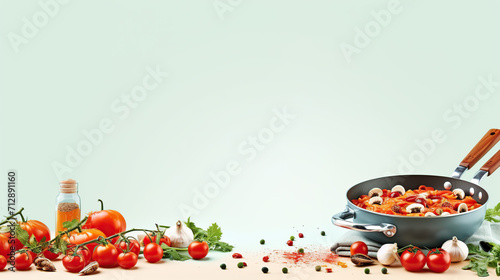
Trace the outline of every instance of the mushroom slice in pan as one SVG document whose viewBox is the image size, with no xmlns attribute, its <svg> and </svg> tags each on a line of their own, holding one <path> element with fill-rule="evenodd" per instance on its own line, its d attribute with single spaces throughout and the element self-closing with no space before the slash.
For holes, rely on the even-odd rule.
<svg viewBox="0 0 500 280">
<path fill-rule="evenodd" d="M 369 191 L 368 196 L 371 197 L 379 197 L 383 195 L 383 191 L 379 188 L 373 188 Z"/>
<path fill-rule="evenodd" d="M 459 213 L 463 213 L 468 211 L 468 206 L 464 203 L 462 203 L 458 206 L 457 211 Z"/>
<path fill-rule="evenodd" d="M 410 204 L 406 209 L 406 212 L 411 213 L 422 213 L 424 211 L 425 207 L 421 204 L 417 203 L 412 203 L 414 204 Z"/>
<path fill-rule="evenodd" d="M 439 216 L 448 216 L 451 214 L 448 212 L 444 212 Z"/>
<path fill-rule="evenodd" d="M 432 212 L 428 212 L 423 216 L 437 216 Z"/>
<path fill-rule="evenodd" d="M 381 205 L 383 203 L 383 199 L 380 197 L 376 196 L 371 198 L 370 197 L 369 204 L 372 205 L 376 204 Z"/>
<path fill-rule="evenodd" d="M 465 197 L 465 193 L 462 189 L 458 188 L 453 190 L 453 194 L 457 196 L 458 199 L 463 200 Z"/>
<path fill-rule="evenodd" d="M 391 190 L 391 192 L 398 192 L 402 194 L 400 195 L 404 195 L 405 194 L 405 190 L 403 186 L 401 185 L 398 185 L 394 186 Z"/>
</svg>

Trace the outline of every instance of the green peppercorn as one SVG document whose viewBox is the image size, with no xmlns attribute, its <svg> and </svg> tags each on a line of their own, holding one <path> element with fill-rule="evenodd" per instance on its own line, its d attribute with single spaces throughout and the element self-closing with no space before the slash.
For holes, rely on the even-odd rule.
<svg viewBox="0 0 500 280">
<path fill-rule="evenodd" d="M 294 241 L 295 237 L 294 236 L 290 236 L 290 240 Z"/>
<path fill-rule="evenodd" d="M 381 270 L 382 274 L 387 274 L 388 272 L 387 268 L 383 267 Z"/>
<path fill-rule="evenodd" d="M 369 274 L 370 273 L 370 269 L 369 268 L 365 268 L 364 272 L 365 274 Z"/>
<path fill-rule="evenodd" d="M 237 265 L 238 268 L 243 268 L 244 266 L 243 262 L 239 262 Z"/>
<path fill-rule="evenodd" d="M 437 216 L 438 215 L 444 214 L 443 213 L 443 209 L 440 208 L 436 209 Z"/>
<path fill-rule="evenodd" d="M 288 268 L 287 267 L 283 267 L 282 270 L 283 273 L 286 274 L 288 273 Z"/>
<path fill-rule="evenodd" d="M 325 231 L 321 231 L 321 235 L 324 236 L 326 235 Z"/>
<path fill-rule="evenodd" d="M 316 272 L 317 271 L 321 271 L 321 267 L 322 266 L 318 265 L 316 266 L 315 267 Z"/>
<path fill-rule="evenodd" d="M 304 249 L 303 248 L 299 248 L 298 251 L 298 253 L 303 254 L 304 253 Z"/>
<path fill-rule="evenodd" d="M 268 273 L 269 269 L 266 267 L 262 267 L 262 272 L 264 273 Z"/>
<path fill-rule="evenodd" d="M 264 245 L 265 244 L 265 240 L 263 239 L 261 239 L 260 242 L 261 245 Z"/>
<path fill-rule="evenodd" d="M 220 266 L 221 269 L 225 270 L 227 266 L 226 265 L 225 263 L 222 263 Z"/>
</svg>

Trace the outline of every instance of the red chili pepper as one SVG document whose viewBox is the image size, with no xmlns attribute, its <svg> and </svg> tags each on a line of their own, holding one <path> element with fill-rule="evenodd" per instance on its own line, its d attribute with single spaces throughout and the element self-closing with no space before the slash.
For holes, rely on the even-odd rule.
<svg viewBox="0 0 500 280">
<path fill-rule="evenodd" d="M 326 272 L 329 273 L 333 272 L 332 271 L 332 268 L 326 268 Z"/>
<path fill-rule="evenodd" d="M 418 196 L 416 195 L 412 195 L 414 196 L 409 196 L 406 198 L 404 199 L 409 202 L 414 202 L 417 198 Z"/>
<path fill-rule="evenodd" d="M 293 241 L 292 240 L 288 240 L 286 243 L 287 245 L 292 246 L 293 246 Z"/>
<path fill-rule="evenodd" d="M 439 195 L 429 195 L 428 198 L 431 199 L 441 199 L 443 198 Z"/>
<path fill-rule="evenodd" d="M 239 253 L 235 253 L 231 256 L 235 259 L 243 258 L 241 257 L 243 256 Z"/>
<path fill-rule="evenodd" d="M 269 256 L 264 256 L 263 259 L 264 262 L 269 262 Z"/>
<path fill-rule="evenodd" d="M 299 233 L 298 236 L 299 238 L 303 238 L 305 236 L 301 233 Z"/>
<path fill-rule="evenodd" d="M 415 203 L 417 203 L 421 204 L 425 207 L 427 207 L 427 203 L 425 199 L 421 198 L 416 198 L 415 201 Z"/>
</svg>

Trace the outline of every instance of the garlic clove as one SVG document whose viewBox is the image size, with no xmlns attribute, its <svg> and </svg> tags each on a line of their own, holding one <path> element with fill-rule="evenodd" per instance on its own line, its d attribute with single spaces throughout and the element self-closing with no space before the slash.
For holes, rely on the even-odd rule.
<svg viewBox="0 0 500 280">
<path fill-rule="evenodd" d="M 397 252 L 398 248 L 396 243 L 392 244 L 385 244 L 381 246 L 377 253 L 377 258 L 379 262 L 383 265 L 390 265 L 397 261 L 399 262 L 399 256 Z"/>
<path fill-rule="evenodd" d="M 165 235 L 169 237 L 171 241 L 171 247 L 183 248 L 188 247 L 190 243 L 194 240 L 194 236 L 193 231 L 189 228 L 182 222 L 178 220 L 175 226 L 169 228 L 165 231 Z"/>
<path fill-rule="evenodd" d="M 449 253 L 451 260 L 451 262 L 460 262 L 466 259 L 468 255 L 469 251 L 467 245 L 463 242 L 459 240 L 458 240 L 456 236 L 455 236 L 450 240 L 446 241 L 442 246 L 442 250 L 443 249 Z"/>
</svg>

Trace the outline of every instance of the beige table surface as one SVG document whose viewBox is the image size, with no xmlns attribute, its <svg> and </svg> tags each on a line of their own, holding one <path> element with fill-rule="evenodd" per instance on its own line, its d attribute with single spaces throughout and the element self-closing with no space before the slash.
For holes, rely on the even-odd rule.
<svg viewBox="0 0 500 280">
<path fill-rule="evenodd" d="M 245 252 L 238 251 L 244 255 L 244 259 L 232 259 L 231 253 L 210 252 L 208 257 L 202 261 L 189 260 L 185 262 L 165 260 L 155 264 L 148 263 L 141 256 L 136 267 L 129 270 L 119 268 L 99 268 L 98 273 L 82 277 L 77 274 L 66 272 L 60 259 L 54 262 L 57 268 L 57 272 L 46 272 L 38 271 L 33 267 L 28 271 L 9 272 L 5 270 L 0 273 L 0 279 L 69 279 L 83 277 L 94 279 L 123 279 L 127 280 L 144 279 L 265 279 L 296 279 L 300 280 L 313 279 L 396 279 L 400 280 L 413 279 L 458 279 L 480 279 L 475 273 L 461 269 L 468 261 L 452 265 L 449 270 L 442 274 L 434 273 L 425 268 L 422 272 L 410 273 L 400 266 L 394 266 L 388 267 L 389 274 L 383 275 L 381 271 L 382 266 L 378 264 L 369 266 L 371 272 L 368 276 L 364 274 L 364 267 L 355 267 L 348 258 L 339 258 L 349 266 L 345 268 L 333 265 L 333 273 L 326 273 L 324 267 L 320 273 L 314 270 L 315 264 L 302 265 L 284 264 L 282 259 L 276 260 L 266 263 L 262 262 L 262 256 L 267 255 L 265 251 Z M 236 266 L 239 261 L 244 261 L 249 265 L 241 270 Z M 268 267 L 270 271 L 267 275 L 260 272 L 263 266 Z M 290 272 L 286 275 L 281 272 L 282 266 L 287 266 Z M 222 263 L 226 263 L 227 269 L 223 270 L 218 267 Z M 490 278 L 496 278 L 494 270 L 490 270 Z"/>
</svg>

